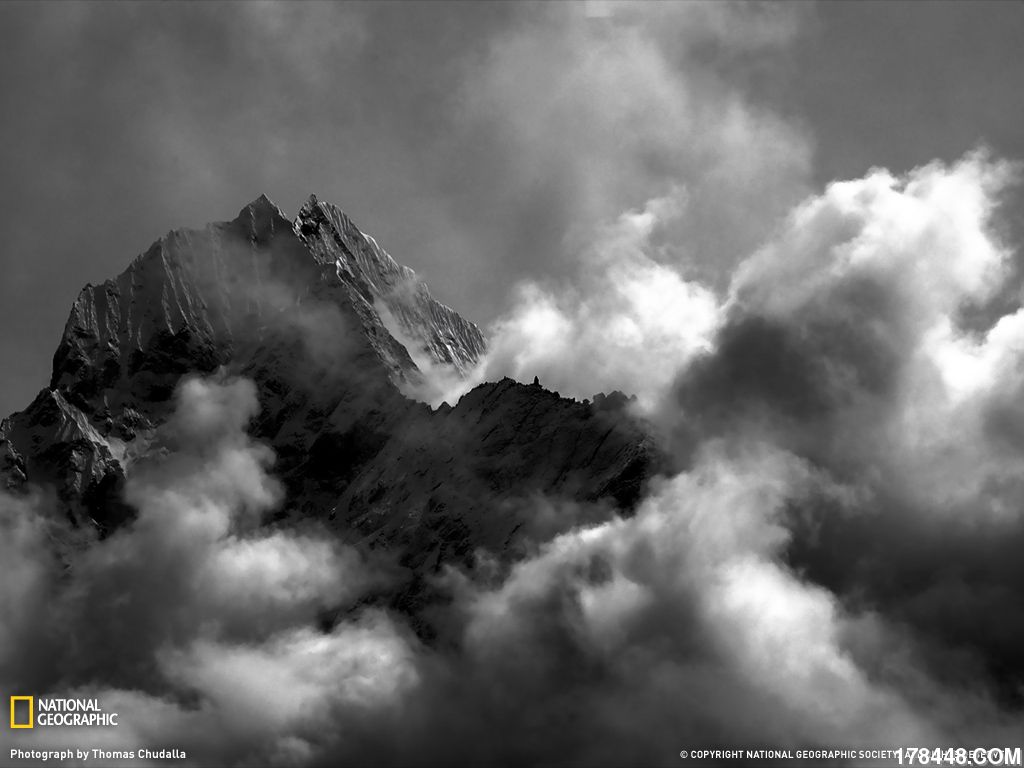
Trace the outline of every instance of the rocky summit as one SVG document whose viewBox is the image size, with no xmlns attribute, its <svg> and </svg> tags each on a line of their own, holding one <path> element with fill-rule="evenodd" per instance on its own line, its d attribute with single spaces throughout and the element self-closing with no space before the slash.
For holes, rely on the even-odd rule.
<svg viewBox="0 0 1024 768">
<path fill-rule="evenodd" d="M 26 408 L 0 422 L 0 486 L 15 494 L 41 489 L 55 501 L 60 546 L 83 546 L 130 522 L 134 513 L 121 494 L 126 477 L 154 448 L 155 432 L 171 412 L 173 391 L 183 376 L 221 371 L 250 378 L 257 386 L 261 408 L 251 433 L 272 447 L 277 456 L 274 471 L 287 490 L 277 523 L 314 517 L 346 540 L 391 552 L 410 576 L 405 598 L 414 597 L 423 578 L 448 563 L 469 567 L 479 550 L 500 558 L 513 555 L 537 532 L 572 525 L 574 518 L 544 513 L 563 503 L 585 515 L 633 508 L 660 459 L 643 425 L 629 415 L 625 397 L 602 397 L 591 403 L 563 398 L 540 385 L 504 380 L 479 385 L 454 404 L 433 408 L 408 397 L 431 367 L 458 378 L 472 369 L 487 351 L 480 328 L 434 298 L 412 270 L 398 263 L 335 206 L 311 197 L 292 220 L 263 195 L 228 222 L 169 232 L 140 255 L 117 278 L 83 288 L 73 305 L 54 357 L 50 382 Z"/>
</svg>

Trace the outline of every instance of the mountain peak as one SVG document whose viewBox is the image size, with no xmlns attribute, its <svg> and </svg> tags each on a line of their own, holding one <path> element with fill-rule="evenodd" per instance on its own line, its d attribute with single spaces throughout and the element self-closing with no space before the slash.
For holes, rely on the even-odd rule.
<svg viewBox="0 0 1024 768">
<path fill-rule="evenodd" d="M 108 406 L 117 407 L 138 401 L 148 406 L 166 400 L 180 376 L 190 370 L 206 371 L 232 361 L 241 366 L 240 351 L 262 343 L 273 326 L 290 321 L 308 325 L 316 320 L 316 349 L 330 345 L 329 338 L 347 339 L 348 347 L 365 349 L 364 362 L 372 361 L 397 386 L 418 379 L 420 366 L 442 364 L 464 373 L 484 352 L 485 340 L 476 326 L 434 300 L 412 270 L 397 263 L 335 206 L 317 201 L 314 194 L 293 222 L 265 194 L 259 195 L 231 221 L 212 224 L 200 230 L 178 229 L 157 241 L 117 278 L 83 289 L 74 304 L 54 360 L 50 388 L 63 390 L 70 401 L 94 418 Z"/>
<path fill-rule="evenodd" d="M 265 193 L 261 193 L 258 197 L 246 206 L 248 208 L 266 208 L 280 211 L 280 209 Z"/>
<path fill-rule="evenodd" d="M 500 556 L 525 546 L 534 525 L 531 499 L 542 496 L 632 509 L 659 460 L 641 429 L 627 419 L 507 378 L 476 387 L 456 404 L 435 411 L 402 395 L 406 384 L 419 385 L 421 370 L 439 366 L 458 374 L 473 368 L 486 348 L 479 328 L 434 299 L 412 270 L 398 263 L 336 207 L 311 196 L 293 222 L 265 195 L 258 196 L 233 221 L 174 231 L 157 241 L 119 276 L 83 290 L 73 306 L 54 360 L 51 384 L 24 410 L 0 422 L 0 489 L 19 494 L 35 486 L 51 487 L 57 500 L 52 521 L 60 548 L 82 546 L 128 522 L 135 513 L 122 494 L 126 483 L 147 461 L 165 456 L 160 430 L 175 407 L 174 392 L 184 377 L 238 375 L 253 381 L 260 406 L 249 433 L 274 453 L 274 471 L 287 497 L 275 524 L 312 518 L 345 539 L 399 553 L 409 578 L 387 600 L 398 609 L 429 614 L 428 578 L 446 564 L 469 565 L 480 548 Z"/>
<path fill-rule="evenodd" d="M 291 222 L 284 212 L 268 197 L 261 193 L 258 197 L 240 210 L 235 220 L 246 231 L 250 239 L 266 239 L 281 228 L 290 229 Z"/>
<path fill-rule="evenodd" d="M 287 219 L 287 217 L 280 207 L 275 203 L 265 194 L 261 193 L 259 196 L 250 202 L 239 211 L 239 216 L 243 216 L 247 214 L 255 214 L 267 216 L 277 216 L 283 219 Z"/>
</svg>

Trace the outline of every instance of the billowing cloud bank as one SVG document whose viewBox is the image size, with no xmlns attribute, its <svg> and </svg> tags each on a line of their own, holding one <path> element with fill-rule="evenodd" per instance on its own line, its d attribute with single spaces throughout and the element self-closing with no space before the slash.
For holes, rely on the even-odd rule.
<svg viewBox="0 0 1024 768">
<path fill-rule="evenodd" d="M 404 679 L 379 641 L 393 643 L 396 658 L 405 652 L 387 617 L 370 615 L 327 635 L 318 630 L 324 610 L 343 608 L 387 577 L 353 551 L 340 547 L 317 530 L 287 531 L 260 526 L 265 513 L 280 502 L 280 488 L 270 474 L 273 452 L 247 438 L 245 427 L 258 410 L 255 386 L 243 379 L 188 379 L 178 388 L 176 412 L 162 430 L 157 458 L 138 468 L 126 488 L 126 498 L 139 512 L 134 522 L 74 558 L 65 574 L 46 556 L 44 515 L 33 514 L 26 503 L 3 498 L 4 554 L 13 576 L 4 583 L 3 601 L 13 621 L 5 624 L 1 673 L 5 690 L 26 690 L 54 696 L 99 696 L 106 710 L 121 713 L 121 729 L 49 731 L 47 740 L 120 749 L 139 742 L 197 750 L 204 762 L 264 760 L 272 764 L 309 756 L 302 734 L 316 728 L 308 711 L 328 712 L 333 701 L 357 703 L 389 698 Z"/>
<path fill-rule="evenodd" d="M 618 387 L 652 377 L 639 407 L 653 417 L 684 470 L 657 482 L 634 516 L 583 525 L 540 544 L 536 554 L 498 571 L 445 572 L 440 578 L 452 597 L 436 641 L 425 645 L 398 614 L 353 605 L 370 589 L 386 582 L 385 570 L 316 530 L 286 531 L 258 523 L 280 501 L 269 450 L 245 435 L 257 407 L 253 386 L 242 379 L 187 380 L 179 390 L 177 412 L 161 433 L 162 455 L 134 474 L 126 493 L 139 519 L 80 556 L 65 575 L 46 557 L 45 532 L 23 502 L 4 500 L 5 617 L 0 662 L 6 688 L 97 696 L 126 723 L 114 731 L 57 731 L 49 738 L 116 748 L 130 742 L 187 749 L 200 763 L 309 765 L 345 759 L 382 764 L 672 764 L 684 746 L 835 747 L 1019 743 L 1022 613 L 1018 598 L 1022 577 L 1020 389 L 1024 382 L 1024 314 L 996 309 L 1012 275 L 1009 252 L 990 229 L 999 193 L 1015 169 L 978 153 L 950 166 L 935 163 L 899 179 L 883 171 L 829 187 L 794 210 L 772 240 L 739 265 L 724 295 L 673 274 L 681 317 L 700 317 L 699 334 L 645 311 L 663 299 L 660 280 L 598 279 L 555 313 L 583 334 L 630 320 L 641 338 L 633 345 L 591 345 L 581 369 L 561 335 L 511 319 L 497 349 L 548 361 L 569 388 L 598 371 Z M 658 201 L 612 225 L 609 243 L 623 258 L 595 262 L 595 273 L 670 274 L 639 256 L 665 203 Z"/>
<path fill-rule="evenodd" d="M 510 637 L 556 685 L 537 698 L 564 701 L 577 669 L 588 726 L 609 736 L 588 753 L 580 743 L 560 753 L 555 745 L 571 736 L 558 727 L 544 737 L 556 754 L 572 754 L 582 762 L 658 761 L 671 751 L 660 736 L 670 733 L 683 742 L 890 745 L 912 737 L 927 743 L 1019 740 L 1023 734 L 1010 715 L 1019 707 L 1024 658 L 1019 649 L 1024 620 L 1018 599 L 1024 576 L 1016 555 L 1024 541 L 1020 396 L 1024 373 L 1024 336 L 1011 249 L 994 234 L 1000 193 L 1016 179 L 1017 168 L 978 151 L 949 166 L 937 162 L 900 177 L 875 169 L 862 179 L 834 184 L 796 207 L 771 239 L 737 267 L 721 297 L 655 257 L 651 234 L 672 208 L 664 198 L 619 218 L 588 265 L 593 279 L 566 297 L 528 286 L 511 314 L 497 324 L 484 376 L 533 374 L 577 398 L 602 387 L 631 390 L 686 469 L 655 492 L 634 518 L 561 536 L 538 559 L 519 565 L 497 591 L 474 594 L 467 637 L 499 648 Z M 610 712 L 637 711 L 640 731 L 627 715 L 598 714 L 603 693 Z M 519 668 L 509 681 L 529 679 Z"/>
</svg>

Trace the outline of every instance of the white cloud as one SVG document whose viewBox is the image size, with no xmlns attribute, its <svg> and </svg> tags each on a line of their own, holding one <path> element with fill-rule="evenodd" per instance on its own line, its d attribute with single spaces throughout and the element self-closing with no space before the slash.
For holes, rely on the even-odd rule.
<svg viewBox="0 0 1024 768">
<path fill-rule="evenodd" d="M 451 400 L 478 383 L 507 375 L 524 382 L 537 375 L 546 387 L 580 399 L 616 389 L 638 395 L 642 407 L 650 408 L 664 395 L 678 368 L 696 353 L 708 350 L 719 319 L 719 304 L 712 290 L 686 279 L 677 268 L 660 260 L 652 239 L 685 205 L 685 196 L 680 189 L 673 196 L 649 200 L 642 210 L 628 212 L 601 232 L 594 247 L 582 256 L 583 268 L 572 288 L 556 292 L 531 282 L 521 286 L 516 306 L 489 330 L 489 351 L 468 379 L 438 398 Z"/>
</svg>

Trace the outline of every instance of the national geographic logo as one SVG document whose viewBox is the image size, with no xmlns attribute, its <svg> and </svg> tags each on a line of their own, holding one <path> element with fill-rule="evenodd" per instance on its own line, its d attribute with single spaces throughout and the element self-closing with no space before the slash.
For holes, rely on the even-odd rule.
<svg viewBox="0 0 1024 768">
<path fill-rule="evenodd" d="M 10 698 L 10 729 L 30 729 L 34 728 L 35 720 L 34 696 L 16 696 L 12 695 Z"/>
<path fill-rule="evenodd" d="M 38 727 L 95 726 L 118 726 L 118 714 L 104 712 L 97 699 L 38 698 L 30 695 L 11 695 L 10 700 L 10 729 L 30 729 Z"/>
</svg>

